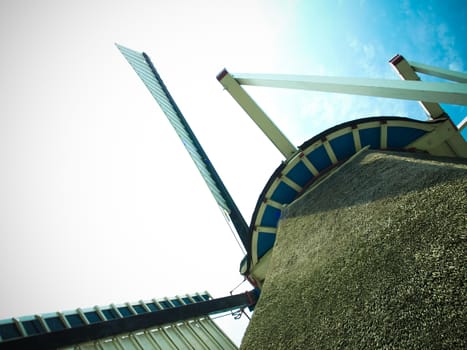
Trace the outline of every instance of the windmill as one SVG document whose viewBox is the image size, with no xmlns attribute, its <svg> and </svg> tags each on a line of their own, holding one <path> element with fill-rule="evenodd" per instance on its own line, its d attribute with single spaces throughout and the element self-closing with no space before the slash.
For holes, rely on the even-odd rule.
<svg viewBox="0 0 467 350">
<path fill-rule="evenodd" d="M 282 212 L 291 204 L 316 187 L 366 150 L 422 152 L 437 156 L 467 158 L 467 144 L 459 132 L 464 125 L 456 126 L 438 103 L 467 104 L 467 75 L 407 61 L 399 54 L 389 61 L 403 81 L 391 80 L 336 77 L 290 76 L 242 74 L 230 74 L 226 69 L 219 73 L 217 79 L 258 126 L 285 158 L 269 179 L 259 196 L 252 217 L 250 225 L 246 224 L 241 214 L 164 85 L 148 56 L 119 46 L 120 50 L 144 82 L 172 124 L 201 173 L 219 206 L 231 221 L 247 253 L 240 266 L 240 273 L 259 289 L 263 287 L 272 258 L 272 254 Z M 425 121 L 393 116 L 380 116 L 349 121 L 331 128 L 305 141 L 302 145 L 295 147 L 249 95 L 242 85 L 299 89 L 404 99 L 419 101 L 429 120 Z M 421 72 L 455 82 L 421 82 L 416 72 Z"/>
<path fill-rule="evenodd" d="M 117 45 L 120 51 L 137 73 L 160 106 L 177 133 L 201 174 L 221 210 L 232 224 L 246 252 L 239 271 L 257 288 L 261 288 L 269 264 L 281 211 L 310 188 L 364 149 L 418 150 L 437 156 L 467 157 L 466 143 L 459 132 L 463 126 L 455 127 L 451 120 L 437 102 L 467 104 L 466 75 L 464 74 L 407 61 L 399 54 L 389 61 L 403 80 L 363 79 L 336 77 L 316 77 L 240 74 L 231 74 L 225 69 L 217 75 L 217 79 L 259 127 L 282 154 L 285 159 L 272 175 L 259 197 L 251 221 L 248 225 L 196 137 L 166 87 L 148 55 Z M 431 120 L 423 121 L 398 117 L 374 117 L 355 120 L 335 126 L 306 141 L 300 147 L 295 147 L 241 86 L 249 85 L 310 90 L 404 99 L 417 100 Z M 417 71 L 457 82 L 422 82 L 417 75 Z"/>
<path fill-rule="evenodd" d="M 401 56 L 394 57 L 390 62 L 403 80 L 397 82 L 392 80 L 332 77 L 231 74 L 225 69 L 217 76 L 218 80 L 266 135 L 285 158 L 273 173 L 259 196 L 249 226 L 247 223 L 195 135 L 173 99 L 147 54 L 116 45 L 120 51 L 142 80 L 169 120 L 198 169 L 227 221 L 234 229 L 246 253 L 240 265 L 240 273 L 256 287 L 252 292 L 215 299 L 208 294 L 180 297 L 170 300 L 114 306 L 105 309 L 79 310 L 75 313 L 37 316 L 0 322 L 0 349 L 16 348 L 33 344 L 36 349 L 71 345 L 81 341 L 133 331 L 146 327 L 163 324 L 211 314 L 216 312 L 255 306 L 259 289 L 263 286 L 270 263 L 282 211 L 304 194 L 312 190 L 366 149 L 383 150 L 418 151 L 437 156 L 467 158 L 467 145 L 460 133 L 466 122 L 456 126 L 440 106 L 440 102 L 467 105 L 467 75 L 407 61 Z M 310 90 L 415 100 L 419 101 L 431 120 L 425 121 L 389 116 L 382 116 L 353 120 L 333 127 L 307 140 L 301 146 L 295 147 L 248 94 L 241 85 L 249 85 Z M 416 71 L 456 82 L 421 82 Z M 5 333 L 12 341 L 6 341 Z"/>
<path fill-rule="evenodd" d="M 217 79 L 278 149 L 285 159 L 272 175 L 259 196 L 250 225 L 247 225 L 241 213 L 160 77 L 148 55 L 117 45 L 118 48 L 142 80 L 171 123 L 197 167 L 220 208 L 234 228 L 246 252 L 245 256 L 240 265 L 240 272 L 259 290 L 265 279 L 282 210 L 325 177 L 336 170 L 363 150 L 368 149 L 423 151 L 436 156 L 467 157 L 466 144 L 458 129 L 437 102 L 467 104 L 466 74 L 460 73 L 406 61 L 401 55 L 395 56 L 390 62 L 403 81 L 392 80 L 334 77 L 264 75 L 254 74 L 231 74 L 225 69 L 218 74 Z M 430 121 L 421 121 L 407 118 L 382 116 L 354 120 L 338 125 L 311 138 L 298 147 L 294 146 L 244 89 L 243 85 L 309 90 L 414 100 L 419 100 Z M 417 75 L 417 71 L 457 82 L 422 82 Z"/>
<path fill-rule="evenodd" d="M 467 158 L 467 144 L 460 133 L 467 124 L 466 118 L 457 127 L 438 103 L 467 105 L 467 74 L 407 61 L 402 55 L 396 55 L 389 62 L 402 80 L 339 77 L 255 74 L 231 74 L 225 69 L 216 77 L 222 85 L 266 135 L 285 158 L 269 179 L 259 197 L 252 216 L 250 227 L 250 260 L 242 262 L 241 273 L 245 275 L 260 288 L 264 282 L 271 258 L 281 212 L 304 193 L 310 191 L 324 179 L 366 149 L 422 152 L 437 156 Z M 293 146 L 244 89 L 244 85 L 305 90 L 400 99 L 418 101 L 429 119 L 425 121 L 393 116 L 381 116 L 352 120 L 333 127 L 313 137 L 297 147 Z M 448 80 L 441 82 L 421 82 L 417 72 Z"/>
</svg>

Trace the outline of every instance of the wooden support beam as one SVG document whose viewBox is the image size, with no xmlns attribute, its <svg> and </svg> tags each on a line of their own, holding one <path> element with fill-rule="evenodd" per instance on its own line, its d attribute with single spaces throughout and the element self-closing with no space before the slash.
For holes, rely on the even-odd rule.
<svg viewBox="0 0 467 350">
<path fill-rule="evenodd" d="M 409 62 L 401 55 L 397 55 L 389 61 L 390 64 L 397 73 L 403 80 L 407 80 L 420 81 L 420 79 L 416 72 Z M 419 101 L 422 108 L 429 117 L 433 119 L 441 118 L 446 116 L 446 113 L 441 107 L 438 103 L 431 102 Z"/>
</svg>

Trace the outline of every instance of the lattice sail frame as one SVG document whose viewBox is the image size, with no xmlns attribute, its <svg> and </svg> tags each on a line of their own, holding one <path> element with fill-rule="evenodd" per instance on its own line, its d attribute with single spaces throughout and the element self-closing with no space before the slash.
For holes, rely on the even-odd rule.
<svg viewBox="0 0 467 350">
<path fill-rule="evenodd" d="M 248 226 L 241 213 L 226 188 L 186 120 L 173 99 L 147 54 L 135 51 L 117 44 L 117 47 L 136 72 L 146 86 L 153 97 L 157 102 L 180 138 L 185 147 L 201 174 L 217 203 L 231 221 L 241 241 L 247 252 L 249 251 L 249 233 Z"/>
</svg>

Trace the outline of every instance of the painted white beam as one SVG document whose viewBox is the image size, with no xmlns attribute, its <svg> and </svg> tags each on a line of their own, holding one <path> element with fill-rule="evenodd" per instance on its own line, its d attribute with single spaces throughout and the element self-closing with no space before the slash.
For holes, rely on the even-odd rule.
<svg viewBox="0 0 467 350">
<path fill-rule="evenodd" d="M 463 130 L 463 129 L 467 127 L 467 115 L 457 126 L 457 127 L 459 131 L 459 132 Z"/>
<path fill-rule="evenodd" d="M 414 69 L 404 57 L 400 55 L 395 55 L 389 62 L 392 67 L 397 73 L 401 79 L 406 80 L 410 80 L 419 81 L 420 78 Z M 419 101 L 422 108 L 427 115 L 429 117 L 433 119 L 441 118 L 446 116 L 446 113 L 438 103 L 429 102 L 423 101 Z"/>
<path fill-rule="evenodd" d="M 467 75 L 466 73 L 449 70 L 419 63 L 411 61 L 409 63 L 413 68 L 417 72 L 429 75 L 438 77 L 444 79 L 454 81 L 461 83 L 467 83 Z"/>
<path fill-rule="evenodd" d="M 370 96 L 390 98 L 462 105 L 467 105 L 467 84 L 463 84 L 442 82 L 403 81 L 393 80 L 342 77 L 307 76 L 293 75 L 249 74 L 232 74 L 233 79 L 240 85 L 246 85 L 309 90 L 338 93 Z"/>
<path fill-rule="evenodd" d="M 293 155 L 298 150 L 286 137 L 282 132 L 271 120 L 266 114 L 247 93 L 232 76 L 232 75 L 225 70 L 223 70 L 217 77 L 218 80 L 244 110 L 285 157 L 287 159 Z"/>
</svg>

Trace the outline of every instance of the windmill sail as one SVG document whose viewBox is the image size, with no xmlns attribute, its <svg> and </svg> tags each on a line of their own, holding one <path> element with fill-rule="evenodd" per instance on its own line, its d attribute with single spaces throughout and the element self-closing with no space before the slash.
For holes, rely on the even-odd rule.
<svg viewBox="0 0 467 350">
<path fill-rule="evenodd" d="M 116 45 L 120 51 L 133 68 L 144 83 L 165 114 L 178 135 L 201 174 L 220 208 L 227 214 L 235 228 L 240 239 L 247 252 L 249 251 L 248 226 L 210 161 L 166 87 L 147 54 L 138 52 L 127 48 L 120 45 Z"/>
</svg>

